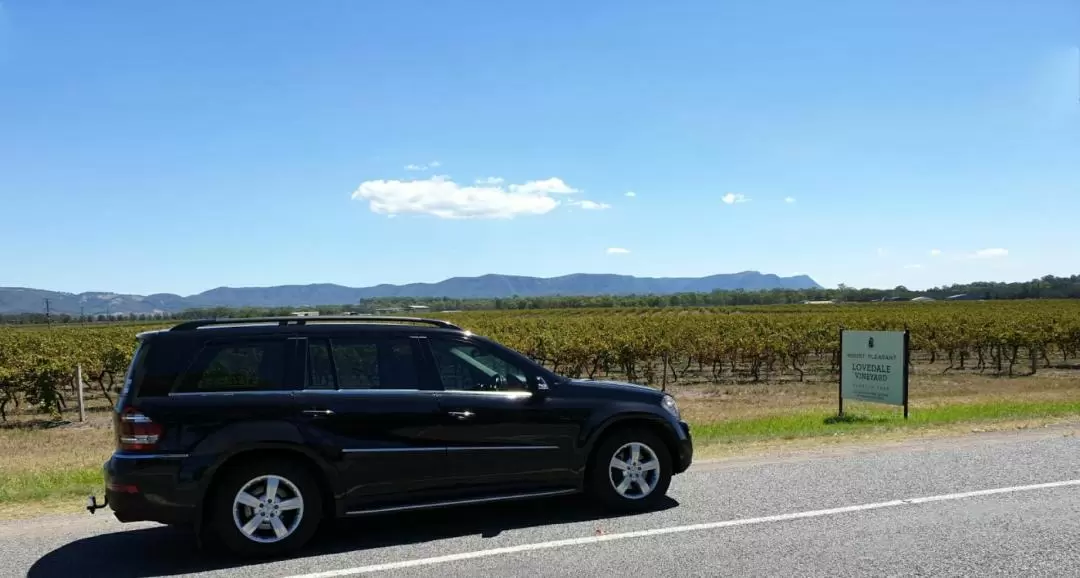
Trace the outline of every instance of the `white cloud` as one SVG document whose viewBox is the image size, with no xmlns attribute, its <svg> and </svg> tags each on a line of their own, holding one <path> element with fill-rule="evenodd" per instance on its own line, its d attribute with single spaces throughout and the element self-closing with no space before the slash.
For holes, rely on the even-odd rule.
<svg viewBox="0 0 1080 578">
<path fill-rule="evenodd" d="M 352 194 L 353 200 L 367 200 L 371 211 L 381 214 L 427 214 L 449 219 L 507 219 L 522 215 L 536 215 L 548 213 L 561 203 L 551 195 L 577 192 L 558 177 L 506 186 L 494 185 L 461 186 L 445 176 L 435 175 L 427 179 L 407 180 L 375 180 L 363 182 Z"/>
<path fill-rule="evenodd" d="M 625 194 L 626 197 L 635 197 L 637 196 L 636 192 L 632 191 L 627 191 Z"/>
<path fill-rule="evenodd" d="M 730 205 L 731 204 L 741 203 L 748 202 L 750 199 L 746 197 L 742 194 L 728 193 L 723 196 L 721 200 L 725 203 Z"/>
<path fill-rule="evenodd" d="M 475 181 L 476 184 L 487 185 L 498 185 L 506 181 L 501 177 L 488 177 L 484 178 L 480 178 Z"/>
<path fill-rule="evenodd" d="M 1008 257 L 1008 250 L 1003 248 L 989 248 L 987 249 L 983 249 L 976 251 L 970 255 L 971 258 L 980 259 L 990 259 Z"/>
<path fill-rule="evenodd" d="M 440 162 L 436 160 L 431 162 L 427 164 L 409 164 L 405 166 L 405 170 L 412 171 L 426 171 L 441 166 Z"/>
<path fill-rule="evenodd" d="M 882 257 L 887 256 L 889 253 L 887 249 L 878 247 L 876 251 L 877 256 Z"/>
<path fill-rule="evenodd" d="M 627 254 L 631 252 L 628 249 L 617 247 L 607 248 L 606 253 L 609 254 Z"/>
<path fill-rule="evenodd" d="M 904 269 L 920 269 L 924 266 L 920 264 L 910 264 L 904 266 Z"/>
<path fill-rule="evenodd" d="M 520 185 L 510 184 L 509 189 L 511 193 L 530 194 L 570 194 L 579 192 L 578 190 L 570 187 L 560 179 L 555 177 L 544 180 L 536 181 L 530 181 Z"/>
<path fill-rule="evenodd" d="M 599 210 L 610 209 L 612 205 L 604 203 L 600 203 L 588 200 L 582 200 L 582 201 L 571 203 L 584 209 L 589 210 Z"/>
<path fill-rule="evenodd" d="M 796 203 L 796 199 L 794 197 L 788 196 L 789 197 L 785 197 L 784 202 L 788 204 L 792 204 Z"/>
<path fill-rule="evenodd" d="M 941 255 L 942 253 L 943 252 L 939 249 L 931 249 L 929 253 L 931 256 L 936 257 Z"/>
</svg>

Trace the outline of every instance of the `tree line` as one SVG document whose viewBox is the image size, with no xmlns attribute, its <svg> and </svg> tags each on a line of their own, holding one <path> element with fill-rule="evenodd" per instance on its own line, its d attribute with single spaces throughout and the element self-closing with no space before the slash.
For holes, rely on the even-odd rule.
<svg viewBox="0 0 1080 578">
<path fill-rule="evenodd" d="M 1007 283 L 999 282 L 980 282 L 948 285 L 917 292 L 900 285 L 891 289 L 852 288 L 842 284 L 838 287 L 805 290 L 779 289 L 757 291 L 735 290 L 718 290 L 707 293 L 682 293 L 662 295 L 538 296 L 515 296 L 500 298 L 410 298 L 393 297 L 366 299 L 354 304 L 320 305 L 305 308 L 327 315 L 351 313 L 377 313 L 408 314 L 411 305 L 426 305 L 431 312 L 456 311 L 602 308 L 701 307 L 797 304 L 809 301 L 865 302 L 889 300 L 909 300 L 916 297 L 928 297 L 939 300 L 961 295 L 968 300 L 1080 299 L 1080 275 L 1057 277 L 1049 275 L 1031 281 Z M 204 318 L 274 316 L 290 315 L 298 307 L 247 307 L 239 308 L 215 307 L 191 309 L 173 313 L 89 315 L 52 314 L 48 319 L 44 313 L 0 314 L 0 323 L 10 324 L 81 323 L 199 319 Z"/>
</svg>

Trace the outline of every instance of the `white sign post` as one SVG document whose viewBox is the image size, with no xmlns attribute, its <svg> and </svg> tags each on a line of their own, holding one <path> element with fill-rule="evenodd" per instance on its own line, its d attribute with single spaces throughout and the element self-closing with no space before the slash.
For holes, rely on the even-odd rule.
<svg viewBox="0 0 1080 578">
<path fill-rule="evenodd" d="M 839 402 L 839 415 L 843 416 L 843 400 L 848 399 L 904 406 L 904 419 L 908 419 L 908 385 L 909 331 L 855 331 L 841 330 L 841 348 Z"/>
</svg>

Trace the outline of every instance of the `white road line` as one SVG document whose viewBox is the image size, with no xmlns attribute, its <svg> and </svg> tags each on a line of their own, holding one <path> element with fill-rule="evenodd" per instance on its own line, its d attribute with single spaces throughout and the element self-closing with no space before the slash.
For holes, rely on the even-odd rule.
<svg viewBox="0 0 1080 578">
<path fill-rule="evenodd" d="M 578 546 L 618 540 L 709 530 L 827 516 L 870 510 L 955 500 L 1001 494 L 1075 486 L 1080 486 L 1080 479 L 1064 481 L 914 498 L 769 516 L 644 530 L 535 543 L 426 558 L 401 561 L 292 576 L 288 578 L 335 578 L 455 562 L 466 560 L 532 551 Z"/>
</svg>

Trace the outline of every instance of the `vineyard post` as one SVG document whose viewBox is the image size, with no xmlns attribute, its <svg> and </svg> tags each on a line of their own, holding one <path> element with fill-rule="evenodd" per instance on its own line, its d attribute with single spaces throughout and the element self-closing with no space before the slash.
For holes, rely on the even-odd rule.
<svg viewBox="0 0 1080 578">
<path fill-rule="evenodd" d="M 81 363 L 77 365 L 76 374 L 77 396 L 77 400 L 79 416 L 79 422 L 86 422 L 84 394 L 84 384 L 82 376 L 82 369 Z"/>
<path fill-rule="evenodd" d="M 844 374 L 842 365 L 843 363 L 842 353 L 843 341 L 843 335 L 844 329 L 842 324 L 839 329 L 839 333 L 840 341 L 838 357 L 839 359 L 838 366 L 839 370 L 838 383 L 838 401 L 839 405 L 838 412 L 838 417 L 842 419 L 844 415 L 843 411 L 843 389 L 842 385 L 843 381 L 843 374 Z"/>
<path fill-rule="evenodd" d="M 903 409 L 904 420 L 907 420 L 909 413 L 909 373 L 910 351 L 910 332 L 905 324 L 903 339 Z"/>
</svg>

